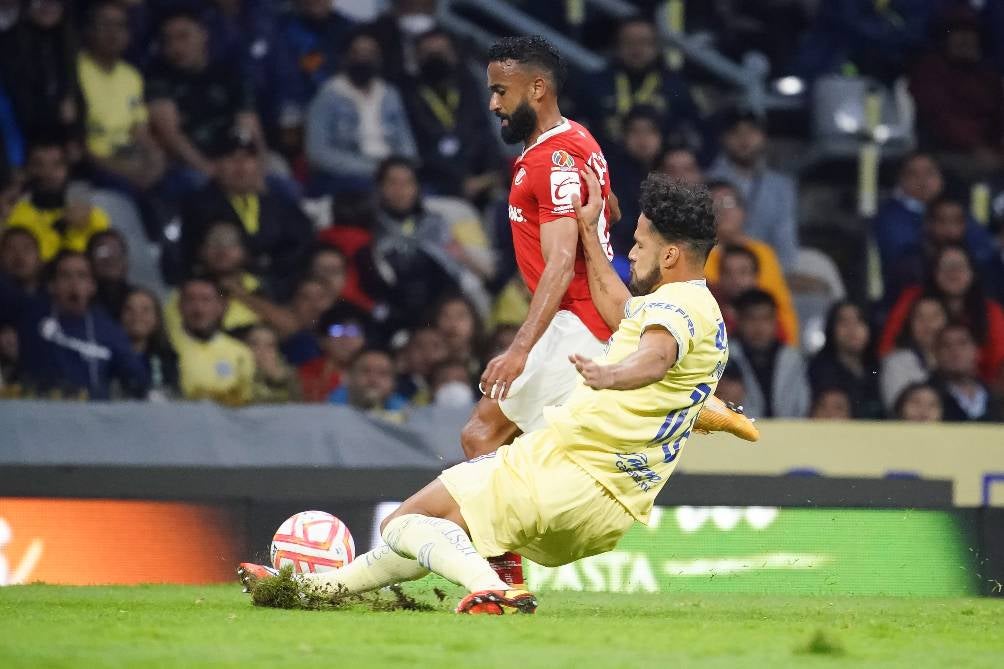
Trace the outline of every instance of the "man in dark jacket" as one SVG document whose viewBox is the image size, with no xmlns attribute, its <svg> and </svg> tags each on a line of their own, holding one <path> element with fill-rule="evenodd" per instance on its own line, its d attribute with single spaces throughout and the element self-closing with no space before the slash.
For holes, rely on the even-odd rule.
<svg viewBox="0 0 1004 669">
<path fill-rule="evenodd" d="M 124 394 L 133 397 L 144 397 L 149 386 L 149 378 L 142 360 L 133 352 L 124 331 L 103 310 L 91 306 L 97 289 L 90 265 L 84 254 L 63 250 L 52 263 L 49 285 L 50 299 L 30 297 L 7 282 L 0 282 L 0 312 L 17 326 L 20 351 L 20 364 L 25 387 L 32 394 L 103 400 L 110 399 L 112 381 L 117 380 Z"/>
<path fill-rule="evenodd" d="M 197 260 L 197 251 L 208 228 L 215 223 L 226 221 L 236 223 L 243 232 L 250 255 L 249 271 L 267 279 L 275 292 L 285 295 L 300 272 L 309 252 L 313 234 L 311 223 L 295 201 L 280 191 L 269 187 L 264 177 L 262 161 L 252 138 L 233 132 L 217 149 L 216 178 L 189 199 L 183 209 L 180 246 L 182 267 L 191 268 Z"/>
</svg>

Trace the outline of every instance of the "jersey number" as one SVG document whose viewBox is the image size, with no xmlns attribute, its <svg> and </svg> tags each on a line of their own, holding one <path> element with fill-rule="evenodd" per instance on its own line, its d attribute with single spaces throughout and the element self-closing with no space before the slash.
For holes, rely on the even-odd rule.
<svg viewBox="0 0 1004 669">
<path fill-rule="evenodd" d="M 661 444 L 665 463 L 672 462 L 677 456 L 684 442 L 689 436 L 691 432 L 690 426 L 678 436 L 677 433 L 684 424 L 690 409 L 696 406 L 700 407 L 711 393 L 711 389 L 708 384 L 700 383 L 695 388 L 690 397 L 692 405 L 669 413 L 654 439 L 650 443 L 664 442 Z"/>
<path fill-rule="evenodd" d="M 613 253 L 612 246 L 610 242 L 610 230 L 606 218 L 606 199 L 604 199 L 601 211 L 597 230 L 600 244 L 606 255 L 608 260 L 613 260 Z M 607 162 L 601 153 L 593 152 L 587 161 L 587 164 L 596 175 L 601 187 L 606 185 L 606 175 L 608 171 Z"/>
</svg>

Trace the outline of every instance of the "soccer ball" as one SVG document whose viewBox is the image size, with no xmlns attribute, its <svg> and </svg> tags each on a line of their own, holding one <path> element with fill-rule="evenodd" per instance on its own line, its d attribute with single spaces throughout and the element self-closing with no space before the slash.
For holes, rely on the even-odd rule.
<svg viewBox="0 0 1004 669">
<path fill-rule="evenodd" d="M 296 573 L 320 573 L 337 569 L 351 562 L 355 556 L 355 548 L 352 536 L 345 524 L 336 517 L 326 512 L 313 510 L 297 513 L 282 523 L 273 538 L 270 554 L 273 566 L 278 569 L 290 564 Z"/>
</svg>

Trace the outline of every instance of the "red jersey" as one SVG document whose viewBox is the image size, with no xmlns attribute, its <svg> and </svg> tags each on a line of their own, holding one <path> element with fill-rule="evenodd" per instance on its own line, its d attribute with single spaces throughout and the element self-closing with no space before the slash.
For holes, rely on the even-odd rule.
<svg viewBox="0 0 1004 669">
<path fill-rule="evenodd" d="M 607 203 L 611 189 L 606 161 L 598 144 L 586 128 L 565 118 L 561 124 L 541 135 L 534 144 L 526 148 L 514 164 L 514 174 L 509 197 L 509 214 L 517 265 L 530 291 L 535 292 L 545 265 L 540 238 L 540 227 L 560 218 L 575 217 L 571 196 L 577 192 L 584 203 L 588 198 L 587 185 L 581 180 L 578 170 L 588 166 L 599 179 L 604 205 L 599 224 L 600 241 L 609 259 L 613 257 L 610 241 L 609 207 Z M 587 278 L 585 261 L 580 246 L 576 252 L 573 277 L 559 307 L 576 314 L 598 339 L 606 341 L 612 333 L 592 302 Z"/>
</svg>

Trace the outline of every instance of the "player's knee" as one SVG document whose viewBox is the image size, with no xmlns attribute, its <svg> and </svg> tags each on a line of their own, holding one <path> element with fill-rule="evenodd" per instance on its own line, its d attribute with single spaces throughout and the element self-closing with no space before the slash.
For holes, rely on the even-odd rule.
<svg viewBox="0 0 1004 669">
<path fill-rule="evenodd" d="M 495 444 L 491 430 L 476 416 L 470 419 L 461 431 L 461 447 L 467 460 L 492 452 L 497 449 L 499 444 Z"/>
</svg>

